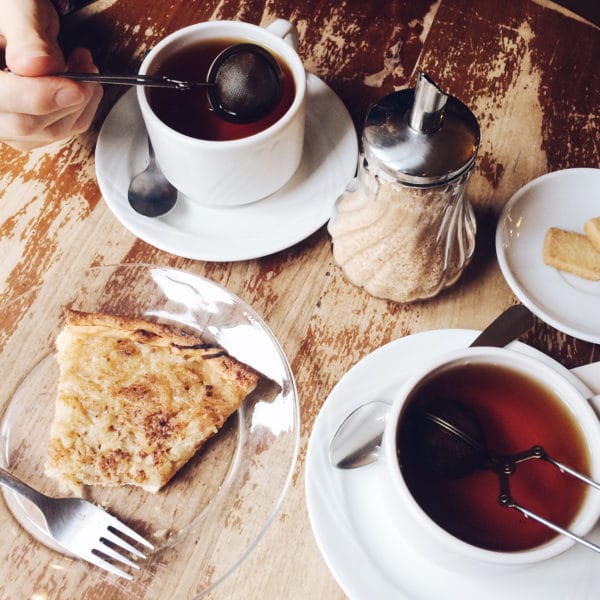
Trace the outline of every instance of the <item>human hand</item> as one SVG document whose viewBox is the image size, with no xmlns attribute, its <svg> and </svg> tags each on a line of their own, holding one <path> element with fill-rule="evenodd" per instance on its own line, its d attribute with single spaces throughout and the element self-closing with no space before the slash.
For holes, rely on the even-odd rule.
<svg viewBox="0 0 600 600">
<path fill-rule="evenodd" d="M 10 72 L 0 71 L 0 140 L 18 150 L 29 150 L 82 133 L 89 128 L 102 95 L 102 88 L 99 84 L 83 83 L 48 75 L 65 71 L 97 72 L 89 51 L 83 48 L 75 48 L 66 61 L 58 45 L 59 19 L 49 0 L 0 0 L 0 48 L 4 48 L 6 65 Z"/>
</svg>

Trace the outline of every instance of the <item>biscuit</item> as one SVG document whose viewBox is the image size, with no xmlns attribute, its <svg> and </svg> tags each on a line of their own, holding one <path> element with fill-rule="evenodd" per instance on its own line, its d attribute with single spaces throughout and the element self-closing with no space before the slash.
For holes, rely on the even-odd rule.
<svg viewBox="0 0 600 600">
<path fill-rule="evenodd" d="M 543 247 L 543 259 L 546 264 L 562 271 L 568 272 L 589 280 L 600 280 L 600 253 L 594 247 L 588 237 L 577 232 L 551 227 L 546 234 Z"/>
<path fill-rule="evenodd" d="M 600 253 L 600 216 L 588 220 L 584 225 L 584 231 L 586 235 L 596 250 Z"/>
</svg>

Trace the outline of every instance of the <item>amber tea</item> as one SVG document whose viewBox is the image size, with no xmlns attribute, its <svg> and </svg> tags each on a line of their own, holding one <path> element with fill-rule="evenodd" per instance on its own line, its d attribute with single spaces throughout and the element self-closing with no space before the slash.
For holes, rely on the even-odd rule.
<svg viewBox="0 0 600 600">
<path fill-rule="evenodd" d="M 232 123 L 220 117 L 211 109 L 206 90 L 200 86 L 186 91 L 175 90 L 166 88 L 148 88 L 146 92 L 149 104 L 159 119 L 173 129 L 185 135 L 203 140 L 220 141 L 234 140 L 254 135 L 266 129 L 275 123 L 286 113 L 293 103 L 295 95 L 295 86 L 293 76 L 288 65 L 271 51 L 281 68 L 283 75 L 283 96 L 273 111 L 266 116 L 252 123 Z M 182 48 L 173 54 L 157 61 L 152 67 L 152 73 L 163 75 L 177 79 L 205 81 L 211 64 L 218 54 L 232 45 L 247 42 L 247 40 L 231 39 L 213 39 L 200 41 L 192 45 Z"/>
<path fill-rule="evenodd" d="M 550 456 L 582 473 L 589 473 L 590 459 L 583 435 L 575 419 L 568 409 L 552 391 L 533 379 L 513 369 L 491 364 L 472 363 L 453 366 L 435 373 L 421 384 L 411 395 L 407 409 L 398 427 L 397 448 L 402 474 L 411 493 L 423 510 L 441 527 L 463 541 L 485 549 L 500 551 L 518 551 L 534 548 L 554 538 L 556 533 L 513 509 L 499 506 L 499 479 L 494 471 L 475 468 L 463 476 L 444 476 L 427 464 L 419 447 L 423 436 L 419 431 L 418 416 L 431 405 L 447 401 L 460 403 L 475 414 L 481 425 L 488 448 L 493 455 L 507 455 L 526 450 L 537 444 L 542 445 Z M 519 464 L 510 479 L 511 494 L 518 503 L 566 528 L 574 520 L 584 501 L 587 489 L 584 484 L 560 473 L 557 468 L 542 460 L 533 460 Z"/>
</svg>

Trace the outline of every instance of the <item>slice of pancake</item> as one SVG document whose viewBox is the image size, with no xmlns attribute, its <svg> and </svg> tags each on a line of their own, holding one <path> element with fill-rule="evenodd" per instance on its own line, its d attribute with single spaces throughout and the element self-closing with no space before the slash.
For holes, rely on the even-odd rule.
<svg viewBox="0 0 600 600">
<path fill-rule="evenodd" d="M 258 385 L 259 373 L 228 355 L 222 348 L 206 344 L 198 337 L 165 325 L 116 315 L 68 311 L 66 325 L 55 341 L 60 372 L 54 420 L 51 427 L 46 473 L 74 490 L 86 485 L 112 486 L 133 485 L 154 493 L 165 485 L 175 474 L 241 405 L 246 397 Z"/>
</svg>

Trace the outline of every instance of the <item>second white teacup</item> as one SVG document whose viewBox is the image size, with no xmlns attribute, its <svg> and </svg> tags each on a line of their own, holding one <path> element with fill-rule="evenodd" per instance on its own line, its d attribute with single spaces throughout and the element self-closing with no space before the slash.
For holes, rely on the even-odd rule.
<svg viewBox="0 0 600 600">
<path fill-rule="evenodd" d="M 247 204 L 266 197 L 282 187 L 294 174 L 302 157 L 305 124 L 306 74 L 297 52 L 297 31 L 291 22 L 279 19 L 266 28 L 238 21 L 212 21 L 195 24 L 175 32 L 163 39 L 145 58 L 140 69 L 140 74 L 160 73 L 160 66 L 175 56 L 179 56 L 192 46 L 223 40 L 233 43 L 254 43 L 264 48 L 285 65 L 293 80 L 293 99 L 283 115 L 267 127 L 249 135 L 245 134 L 244 126 L 239 126 L 243 136 L 236 139 L 203 139 L 175 129 L 165 122 L 152 102 L 152 91 L 138 86 L 137 96 L 142 115 L 159 164 L 167 179 L 180 191 L 192 200 L 205 205 L 230 206 Z M 186 93 L 171 90 L 174 103 L 173 110 L 178 111 L 177 94 Z M 207 74 L 199 73 L 198 78 L 202 79 Z"/>
<path fill-rule="evenodd" d="M 466 405 L 479 413 L 483 431 L 493 432 L 497 440 L 489 446 L 492 453 L 500 448 L 506 453 L 525 451 L 537 444 L 544 446 L 551 457 L 568 463 L 562 456 L 553 455 L 555 449 L 578 444 L 585 473 L 597 481 L 600 477 L 600 423 L 588 401 L 557 371 L 539 360 L 507 349 L 491 348 L 466 348 L 431 359 L 401 388 L 389 415 L 383 441 L 382 489 L 385 503 L 403 538 L 427 556 L 452 569 L 492 569 L 523 566 L 556 556 L 573 545 L 573 540 L 545 529 L 542 524 L 532 523 L 551 534 L 547 540 L 533 546 L 507 550 L 495 547 L 491 539 L 480 545 L 468 541 L 456 531 L 467 531 L 477 519 L 494 518 L 494 511 L 512 511 L 515 517 L 510 526 L 518 536 L 521 525 L 529 520 L 513 509 L 499 506 L 500 484 L 495 471 L 482 475 L 475 466 L 475 477 L 486 478 L 490 493 L 483 502 L 487 504 L 479 511 L 478 504 L 459 504 L 456 524 L 444 524 L 432 506 L 451 504 L 447 485 L 435 489 L 446 489 L 442 495 L 427 498 L 416 486 L 414 476 L 409 474 L 411 460 L 412 444 L 419 444 L 432 431 L 415 426 L 414 414 L 428 412 L 422 409 L 441 394 L 435 405 L 456 399 L 469 393 L 469 377 L 489 373 L 489 377 L 481 389 L 486 389 L 495 405 L 468 400 Z M 565 526 L 578 535 L 585 536 L 600 518 L 600 492 L 562 473 L 545 461 L 536 459 L 517 465 L 517 472 L 535 474 L 544 469 L 554 470 L 558 479 L 557 488 L 532 491 L 544 509 L 552 509 L 560 490 L 579 486 L 579 503 L 571 509 L 575 514 Z M 546 395 L 534 409 L 533 403 L 526 412 L 508 413 L 494 421 L 503 393 L 520 394 L 531 388 L 515 383 L 522 378 Z M 544 428 L 535 433 L 536 420 L 558 420 L 557 413 L 545 414 L 545 403 L 549 398 L 566 426 L 546 435 L 552 439 L 534 439 Z M 515 500 L 529 509 L 522 482 L 515 484 L 515 476 L 510 476 L 511 492 Z M 437 448 L 432 454 L 442 461 L 446 458 Z M 474 487 L 462 489 L 465 496 L 479 489 Z M 442 452 L 452 453 L 452 440 L 447 448 L 442 445 Z M 432 448 L 426 445 L 420 447 L 421 456 Z M 529 419 L 532 426 L 532 433 L 525 426 Z M 469 474 L 461 485 L 469 485 Z M 505 440 L 510 450 L 502 449 Z M 505 391 L 494 397 L 500 387 Z M 497 376 L 499 384 L 490 382 Z M 521 402 L 530 400 L 524 395 Z M 429 510 L 423 507 L 429 502 Z"/>
</svg>

